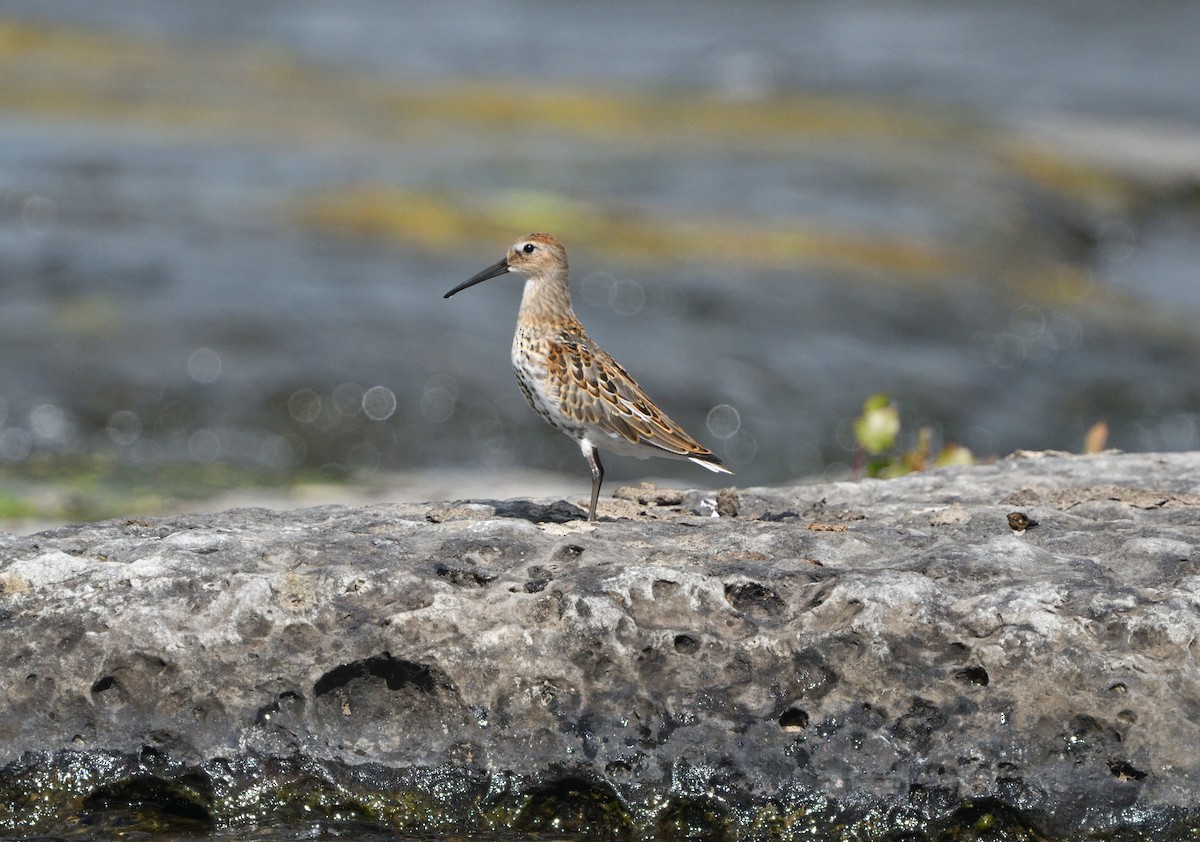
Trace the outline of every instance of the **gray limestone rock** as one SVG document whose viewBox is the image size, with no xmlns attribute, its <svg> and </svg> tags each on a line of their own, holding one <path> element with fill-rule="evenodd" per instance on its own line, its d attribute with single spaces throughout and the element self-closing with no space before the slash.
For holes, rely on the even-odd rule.
<svg viewBox="0 0 1200 842">
<path fill-rule="evenodd" d="M 274 512 L 256 510 L 73 526 L 25 537 L 0 536 L 0 830 L 50 832 L 72 817 L 134 807 L 165 821 L 217 828 L 319 815 L 404 832 L 580 831 L 590 838 L 892 838 L 985 830 L 995 838 L 1192 838 L 1200 810 L 1200 453 L 1178 454 L 1022 455 L 989 465 L 934 471 L 900 478 L 728 492 L 669 494 L 627 490 L 602 503 L 600 524 L 586 524 L 576 501 L 486 501 Z"/>
</svg>

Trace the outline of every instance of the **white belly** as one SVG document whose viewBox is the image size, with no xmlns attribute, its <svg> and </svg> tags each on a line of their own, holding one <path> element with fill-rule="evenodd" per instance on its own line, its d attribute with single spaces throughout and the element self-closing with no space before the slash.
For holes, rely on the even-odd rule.
<svg viewBox="0 0 1200 842">
<path fill-rule="evenodd" d="M 545 374 L 546 369 L 545 358 L 520 343 L 519 337 L 514 339 L 512 350 L 512 360 L 514 372 L 519 386 L 531 408 L 553 426 L 577 440 L 582 440 L 586 434 L 584 426 L 566 416 L 562 413 L 559 393 L 548 380 Z"/>
</svg>

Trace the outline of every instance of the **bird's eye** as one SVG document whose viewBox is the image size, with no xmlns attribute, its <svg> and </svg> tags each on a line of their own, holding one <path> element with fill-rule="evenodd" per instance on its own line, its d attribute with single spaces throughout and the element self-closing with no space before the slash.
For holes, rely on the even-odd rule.
<svg viewBox="0 0 1200 842">
<path fill-rule="evenodd" d="M 526 243 L 523 248 L 523 252 L 526 254 L 532 254 L 535 250 L 535 246 L 530 243 Z"/>
</svg>

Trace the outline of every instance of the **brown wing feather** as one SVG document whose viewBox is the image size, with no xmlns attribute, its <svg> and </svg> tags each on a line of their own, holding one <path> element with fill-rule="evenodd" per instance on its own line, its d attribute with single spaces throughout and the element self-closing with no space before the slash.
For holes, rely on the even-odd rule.
<svg viewBox="0 0 1200 842">
<path fill-rule="evenodd" d="M 674 454 L 720 463 L 714 455 L 695 440 L 655 405 L 626 371 L 605 352 L 589 340 L 562 337 L 548 342 L 546 361 L 550 380 L 560 385 L 559 403 L 563 415 L 633 443 L 651 445 Z"/>
</svg>

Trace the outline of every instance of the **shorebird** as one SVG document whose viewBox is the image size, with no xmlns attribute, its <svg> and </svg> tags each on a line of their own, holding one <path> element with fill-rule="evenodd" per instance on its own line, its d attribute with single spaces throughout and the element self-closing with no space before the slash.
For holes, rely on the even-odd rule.
<svg viewBox="0 0 1200 842">
<path fill-rule="evenodd" d="M 597 450 L 602 449 L 639 458 L 659 457 L 689 461 L 715 472 L 731 473 L 716 455 L 702 446 L 652 402 L 625 369 L 588 337 L 571 308 L 566 250 L 559 240 L 548 233 L 533 233 L 514 242 L 506 257 L 444 294 L 444 299 L 479 283 L 512 272 L 526 277 L 511 353 L 517 381 L 530 406 L 550 424 L 578 442 L 591 470 L 592 489 L 588 520 L 594 522 L 604 471 Z"/>
</svg>

